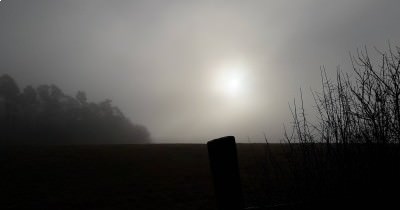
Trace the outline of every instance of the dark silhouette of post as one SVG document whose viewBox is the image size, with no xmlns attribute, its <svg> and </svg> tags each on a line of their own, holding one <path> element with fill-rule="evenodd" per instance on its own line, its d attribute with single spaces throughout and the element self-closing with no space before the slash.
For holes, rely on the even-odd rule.
<svg viewBox="0 0 400 210">
<path fill-rule="evenodd" d="M 229 136 L 221 138 L 210 141 L 207 143 L 210 165 L 213 178 L 216 200 L 217 198 L 217 205 L 219 210 L 244 210 L 244 204 L 239 173 L 239 172 L 236 143 L 234 136 Z"/>
</svg>

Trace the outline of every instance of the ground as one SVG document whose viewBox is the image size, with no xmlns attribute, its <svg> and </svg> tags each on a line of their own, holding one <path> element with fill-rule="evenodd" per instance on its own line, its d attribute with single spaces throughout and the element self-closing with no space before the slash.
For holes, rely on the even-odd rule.
<svg viewBox="0 0 400 210">
<path fill-rule="evenodd" d="M 216 209 L 212 179 L 210 172 L 206 145 L 195 144 L 181 145 L 170 144 L 166 145 L 148 144 L 150 145 L 117 145 L 85 146 L 34 146 L 0 147 L 0 161 L 2 201 L 0 205 L 0 209 L 147 209 L 178 209 L 198 209 L 211 210 Z M 263 173 L 264 149 L 262 145 L 239 145 L 238 148 L 240 169 L 246 206 L 257 206 L 261 201 L 266 200 L 263 185 Z"/>
</svg>

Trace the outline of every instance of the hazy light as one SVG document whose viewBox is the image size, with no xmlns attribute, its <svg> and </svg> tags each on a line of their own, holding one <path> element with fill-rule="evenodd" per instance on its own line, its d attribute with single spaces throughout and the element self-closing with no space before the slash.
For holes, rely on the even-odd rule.
<svg viewBox="0 0 400 210">
<path fill-rule="evenodd" d="M 243 85 L 242 76 L 240 75 L 236 72 L 229 72 L 227 76 L 226 81 L 223 81 L 224 89 L 225 93 L 231 96 L 235 96 L 239 95 L 242 89 L 243 89 Z"/>
<path fill-rule="evenodd" d="M 247 88 L 246 79 L 246 72 L 248 71 L 247 67 L 243 64 L 233 63 L 229 63 L 221 66 L 216 69 L 215 89 L 220 96 L 234 98 L 238 99 L 245 94 L 245 89 Z"/>
</svg>

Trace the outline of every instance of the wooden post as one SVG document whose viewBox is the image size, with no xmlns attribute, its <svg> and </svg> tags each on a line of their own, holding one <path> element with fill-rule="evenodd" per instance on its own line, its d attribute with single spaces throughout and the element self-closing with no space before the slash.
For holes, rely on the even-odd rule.
<svg viewBox="0 0 400 210">
<path fill-rule="evenodd" d="M 217 205 L 219 210 L 244 210 L 244 204 L 240 180 L 238 163 L 236 143 L 234 136 L 228 136 L 210 141 L 207 143 L 210 165 L 213 178 L 215 194 L 217 201 Z"/>
</svg>

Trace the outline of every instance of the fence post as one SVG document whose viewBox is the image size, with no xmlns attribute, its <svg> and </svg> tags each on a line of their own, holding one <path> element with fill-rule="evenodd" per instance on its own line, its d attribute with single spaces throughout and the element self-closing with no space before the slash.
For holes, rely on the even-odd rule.
<svg viewBox="0 0 400 210">
<path fill-rule="evenodd" d="M 207 145 L 209 157 L 210 166 L 213 178 L 215 194 L 217 201 L 217 205 L 219 210 L 244 210 L 244 204 L 240 180 L 238 163 L 236 143 L 234 136 L 228 136 L 222 138 L 216 139 L 208 142 Z"/>
</svg>

